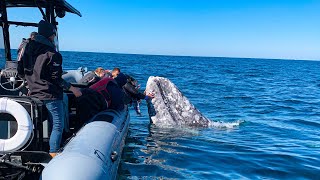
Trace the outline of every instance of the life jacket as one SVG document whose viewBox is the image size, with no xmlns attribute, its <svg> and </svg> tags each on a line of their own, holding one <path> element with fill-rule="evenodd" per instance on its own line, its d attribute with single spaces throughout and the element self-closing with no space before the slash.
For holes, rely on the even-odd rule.
<svg viewBox="0 0 320 180">
<path fill-rule="evenodd" d="M 106 78 L 108 77 L 104 78 L 94 84 L 89 87 L 91 89 L 92 89 L 97 92 L 101 94 L 105 99 L 108 105 L 109 108 L 111 105 L 111 96 L 109 92 L 108 93 L 107 85 L 110 83 L 116 83 L 113 78 Z"/>
</svg>

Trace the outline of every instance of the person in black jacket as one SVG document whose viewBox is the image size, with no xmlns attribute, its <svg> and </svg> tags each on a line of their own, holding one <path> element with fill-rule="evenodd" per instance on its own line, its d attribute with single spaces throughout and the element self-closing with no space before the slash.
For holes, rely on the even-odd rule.
<svg viewBox="0 0 320 180">
<path fill-rule="evenodd" d="M 25 49 L 21 59 L 18 63 L 18 72 L 19 76 L 25 78 L 29 87 L 30 96 L 35 97 L 43 101 L 48 110 L 49 116 L 49 120 L 52 130 L 49 141 L 50 151 L 49 149 L 50 155 L 54 157 L 60 146 L 64 124 L 64 116 L 65 114 L 63 106 L 63 89 L 72 91 L 75 96 L 78 97 L 82 95 L 81 91 L 79 89 L 72 86 L 61 78 L 62 72 L 62 57 L 60 53 L 55 50 L 54 40 L 56 35 L 56 31 L 53 25 L 45 21 L 41 20 L 38 27 L 38 35 L 35 36 L 33 41 L 32 38 L 25 47 Z"/>
<path fill-rule="evenodd" d="M 106 77 L 87 88 L 81 89 L 83 96 L 76 98 L 78 106 L 76 107 L 77 113 L 77 119 L 80 121 L 79 125 L 81 126 L 93 117 L 98 113 L 102 111 L 107 109 L 111 109 L 120 111 L 125 108 L 123 100 L 125 95 L 122 88 L 117 85 L 116 81 L 112 78 Z M 81 127 L 76 127 L 79 128 Z"/>
<path fill-rule="evenodd" d="M 128 75 L 121 73 L 119 73 L 115 79 L 119 86 L 123 88 L 124 91 L 126 96 L 124 100 L 125 105 L 126 104 L 130 104 L 134 98 L 135 100 L 139 100 L 143 99 L 146 100 L 154 98 L 154 94 L 150 93 L 147 94 L 147 95 L 139 91 L 139 89 L 136 84 L 136 80 L 132 77 Z"/>
</svg>

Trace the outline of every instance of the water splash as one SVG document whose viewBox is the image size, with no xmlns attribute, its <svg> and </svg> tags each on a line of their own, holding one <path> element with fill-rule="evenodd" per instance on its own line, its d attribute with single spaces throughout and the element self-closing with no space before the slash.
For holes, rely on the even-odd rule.
<svg viewBox="0 0 320 180">
<path fill-rule="evenodd" d="M 245 123 L 245 121 L 243 120 L 236 120 L 238 121 L 231 122 L 215 121 L 210 121 L 208 125 L 210 127 L 216 128 L 227 129 L 231 129 L 236 128 L 240 126 L 240 124 Z"/>
</svg>

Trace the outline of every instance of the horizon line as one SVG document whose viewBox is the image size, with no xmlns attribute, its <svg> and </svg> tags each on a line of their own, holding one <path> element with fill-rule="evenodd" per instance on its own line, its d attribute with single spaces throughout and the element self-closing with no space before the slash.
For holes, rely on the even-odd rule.
<svg viewBox="0 0 320 180">
<path fill-rule="evenodd" d="M 243 59 L 252 59 L 271 60 L 281 60 L 298 61 L 320 61 L 320 59 L 299 59 L 281 58 L 274 58 L 256 57 L 241 57 L 223 56 L 218 56 L 194 55 L 184 55 L 166 54 L 160 54 L 136 53 L 115 52 L 89 51 L 70 50 L 69 50 L 61 50 L 58 52 L 77 52 L 88 53 L 92 53 L 111 54 L 120 54 L 131 55 L 135 55 L 154 56 L 166 56 L 185 57 L 189 57 L 208 58 L 224 58 Z M 18 49 L 12 48 L 10 49 L 15 50 L 17 50 Z M 5 50 L 4 49 L 4 48 L 0 48 L 1 49 Z"/>
<path fill-rule="evenodd" d="M 252 59 L 271 60 L 281 60 L 300 61 L 320 61 L 320 59 L 299 59 L 281 58 L 273 58 L 255 57 L 241 57 L 223 56 L 218 56 L 192 55 L 184 55 L 166 54 L 151 54 L 145 53 L 147 54 L 141 53 L 134 53 L 116 52 L 106 52 L 92 51 L 88 51 L 70 50 L 60 50 L 60 52 L 77 52 L 92 53 L 111 54 L 120 54 L 131 55 L 135 55 L 154 56 L 166 56 L 185 57 L 189 57 L 208 58 L 224 58 L 243 59 Z"/>
</svg>

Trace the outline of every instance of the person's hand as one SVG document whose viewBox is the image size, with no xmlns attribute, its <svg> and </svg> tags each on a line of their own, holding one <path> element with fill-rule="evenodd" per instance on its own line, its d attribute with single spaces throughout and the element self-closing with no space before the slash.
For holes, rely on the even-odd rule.
<svg viewBox="0 0 320 180">
<path fill-rule="evenodd" d="M 78 97 L 82 96 L 82 93 L 79 88 L 78 88 L 71 86 L 69 90 L 77 97 Z"/>
<path fill-rule="evenodd" d="M 151 99 L 155 98 L 154 97 L 154 93 L 148 93 L 147 96 Z"/>
</svg>

